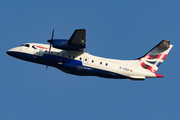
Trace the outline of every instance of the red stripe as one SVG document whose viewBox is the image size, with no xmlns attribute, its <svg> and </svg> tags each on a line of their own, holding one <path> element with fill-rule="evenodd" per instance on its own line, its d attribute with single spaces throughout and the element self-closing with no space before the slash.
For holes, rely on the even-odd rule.
<svg viewBox="0 0 180 120">
<path fill-rule="evenodd" d="M 165 77 L 163 75 L 155 74 L 157 78 L 158 77 Z"/>
<path fill-rule="evenodd" d="M 150 66 L 149 65 L 147 69 L 154 73 L 157 71 Z"/>
<path fill-rule="evenodd" d="M 167 54 L 160 54 L 158 55 L 152 55 L 148 56 L 147 54 L 144 58 L 149 59 L 157 59 L 161 58 L 163 60 L 166 58 Z"/>
<path fill-rule="evenodd" d="M 147 69 L 154 73 L 157 71 L 150 66 L 146 64 L 140 60 L 138 61 L 140 61 L 140 65 L 145 69 Z"/>
<path fill-rule="evenodd" d="M 39 46 L 36 46 L 36 47 L 44 49 L 49 49 L 44 47 Z"/>
<path fill-rule="evenodd" d="M 157 59 L 159 59 L 162 55 L 163 54 L 160 54 L 154 57 Z"/>
<path fill-rule="evenodd" d="M 141 62 L 141 66 L 144 66 L 147 65 L 143 62 Z"/>
<path fill-rule="evenodd" d="M 164 60 L 166 58 L 167 54 L 164 54 L 163 58 L 162 56 L 162 60 Z"/>
</svg>

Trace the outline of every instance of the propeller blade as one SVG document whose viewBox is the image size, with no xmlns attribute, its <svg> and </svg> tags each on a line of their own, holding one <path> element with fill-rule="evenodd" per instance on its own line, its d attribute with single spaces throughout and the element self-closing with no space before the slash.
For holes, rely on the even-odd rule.
<svg viewBox="0 0 180 120">
<path fill-rule="evenodd" d="M 52 36 L 50 40 L 46 40 L 50 43 L 49 51 L 48 54 L 50 54 L 51 47 L 53 43 L 54 32 L 54 28 L 53 27 Z M 48 66 L 47 64 L 46 69 L 47 71 Z"/>
<path fill-rule="evenodd" d="M 49 51 L 49 55 L 50 53 L 50 52 L 52 44 L 50 44 Z"/>
<path fill-rule="evenodd" d="M 47 71 L 48 66 L 47 64 L 46 69 Z"/>
<path fill-rule="evenodd" d="M 53 40 L 54 32 L 54 28 L 53 28 L 51 40 Z"/>
<path fill-rule="evenodd" d="M 53 43 L 54 32 L 54 28 L 53 28 L 51 40 L 48 40 L 49 44 L 50 42 L 49 52 L 50 54 L 51 47 Z"/>
</svg>

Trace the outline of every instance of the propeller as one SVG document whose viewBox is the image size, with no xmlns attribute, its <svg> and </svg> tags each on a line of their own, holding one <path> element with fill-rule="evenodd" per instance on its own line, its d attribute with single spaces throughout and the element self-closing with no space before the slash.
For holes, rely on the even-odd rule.
<svg viewBox="0 0 180 120">
<path fill-rule="evenodd" d="M 50 40 L 46 40 L 50 43 L 49 51 L 48 54 L 50 54 L 51 47 L 53 43 L 54 30 L 54 29 L 53 27 L 52 36 Z M 46 69 L 47 71 L 48 66 L 47 64 Z"/>
<path fill-rule="evenodd" d="M 52 35 L 52 36 L 50 40 L 46 40 L 50 43 L 49 52 L 50 54 L 51 47 L 53 43 L 54 30 L 53 28 Z"/>
</svg>

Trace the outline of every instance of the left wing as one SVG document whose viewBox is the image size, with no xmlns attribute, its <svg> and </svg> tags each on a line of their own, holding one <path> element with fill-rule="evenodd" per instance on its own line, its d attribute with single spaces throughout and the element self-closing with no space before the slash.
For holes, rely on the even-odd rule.
<svg viewBox="0 0 180 120">
<path fill-rule="evenodd" d="M 85 49 L 86 47 L 86 29 L 78 29 L 76 30 L 75 30 L 73 34 L 69 40 L 67 45 L 74 46 L 72 47 L 79 48 L 79 50 Z"/>
<path fill-rule="evenodd" d="M 73 34 L 70 38 L 69 40 L 61 39 L 53 39 L 54 30 L 53 29 L 52 36 L 51 40 L 48 40 L 49 44 L 50 42 L 50 47 L 51 45 L 55 48 L 66 50 L 77 51 L 85 51 L 86 45 L 86 29 L 79 29 L 75 30 Z"/>
</svg>

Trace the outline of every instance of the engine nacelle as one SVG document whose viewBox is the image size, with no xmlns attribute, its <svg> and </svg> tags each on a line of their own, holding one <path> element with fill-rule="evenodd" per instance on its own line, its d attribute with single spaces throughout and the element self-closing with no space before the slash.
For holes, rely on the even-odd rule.
<svg viewBox="0 0 180 120">
<path fill-rule="evenodd" d="M 65 39 L 53 39 L 54 31 L 54 30 L 53 28 L 52 36 L 50 40 L 47 41 L 55 48 L 66 50 L 79 51 L 84 51 L 86 47 L 86 29 L 79 29 L 75 30 L 73 34 L 70 38 L 69 40 Z"/>
<path fill-rule="evenodd" d="M 85 46 L 81 45 L 71 44 L 73 43 L 68 43 L 68 40 L 66 39 L 53 39 L 52 43 L 51 43 L 54 48 L 66 50 L 79 51 L 81 51 L 85 49 Z"/>
</svg>

